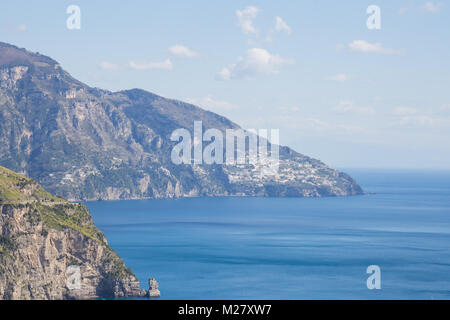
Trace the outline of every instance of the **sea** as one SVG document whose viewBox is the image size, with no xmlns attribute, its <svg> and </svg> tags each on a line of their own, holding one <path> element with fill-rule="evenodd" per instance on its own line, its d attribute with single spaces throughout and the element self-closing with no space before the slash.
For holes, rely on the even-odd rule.
<svg viewBox="0 0 450 320">
<path fill-rule="evenodd" d="M 148 279 L 153 276 L 159 283 L 162 299 L 414 299 L 450 299 L 450 171 L 346 169 L 363 187 L 366 194 L 361 196 L 317 198 L 257 198 L 247 197 L 193 198 L 131 201 L 106 201 L 86 203 L 97 225 L 106 235 L 110 245 L 119 254 L 140 280 L 142 288 L 148 288 Z"/>
</svg>

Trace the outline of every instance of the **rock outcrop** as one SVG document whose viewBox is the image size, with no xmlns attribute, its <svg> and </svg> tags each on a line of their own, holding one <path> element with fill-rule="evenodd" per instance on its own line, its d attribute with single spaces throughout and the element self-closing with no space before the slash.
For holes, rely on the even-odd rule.
<svg viewBox="0 0 450 320">
<path fill-rule="evenodd" d="M 362 189 L 350 176 L 329 167 L 320 161 L 298 153 L 287 147 L 280 147 L 280 164 L 278 174 L 271 176 L 260 175 L 263 168 L 250 165 L 188 164 L 176 165 L 171 161 L 171 151 L 176 143 L 169 140 L 174 129 L 185 128 L 193 135 L 194 121 L 202 121 L 204 132 L 212 127 L 223 133 L 227 129 L 240 129 L 238 125 L 223 117 L 190 104 L 165 98 L 139 89 L 112 92 L 90 87 L 73 78 L 51 58 L 0 42 L 0 164 L 36 180 L 52 193 L 70 200 L 106 200 L 204 196 L 274 196 L 291 197 L 340 196 L 362 194 Z"/>
<path fill-rule="evenodd" d="M 104 235 L 94 225 L 87 208 L 80 204 L 71 204 L 48 193 L 34 181 L 19 175 L 0 166 L 0 300 L 5 299 L 87 299 L 99 297 L 118 297 L 143 296 L 147 293 L 141 291 L 139 282 L 131 270 L 127 268 L 119 256 L 110 248 Z"/>
<path fill-rule="evenodd" d="M 149 281 L 149 285 L 148 296 L 151 297 L 160 297 L 159 285 L 155 278 L 150 278 Z"/>
</svg>

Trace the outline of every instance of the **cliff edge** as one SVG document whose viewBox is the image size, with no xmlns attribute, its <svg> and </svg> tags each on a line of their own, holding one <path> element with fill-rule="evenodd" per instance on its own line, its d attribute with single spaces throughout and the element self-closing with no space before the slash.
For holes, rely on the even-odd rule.
<svg viewBox="0 0 450 320">
<path fill-rule="evenodd" d="M 0 166 L 0 299 L 18 299 L 22 300 L 35 299 L 53 300 L 60 299 L 87 299 L 99 297 L 115 297 L 142 296 L 146 294 L 145 290 L 141 291 L 139 282 L 131 270 L 127 268 L 122 260 L 109 246 L 103 233 L 95 227 L 88 210 L 83 204 L 71 204 L 62 198 L 58 198 L 45 191 L 37 182 Z"/>
</svg>

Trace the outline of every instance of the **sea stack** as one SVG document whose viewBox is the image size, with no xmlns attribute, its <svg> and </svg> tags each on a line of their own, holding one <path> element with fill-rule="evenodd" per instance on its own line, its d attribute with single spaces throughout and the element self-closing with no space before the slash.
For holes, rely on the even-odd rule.
<svg viewBox="0 0 450 320">
<path fill-rule="evenodd" d="M 160 297 L 159 285 L 155 278 L 150 278 L 149 281 L 149 287 L 148 296 L 151 297 Z"/>
</svg>

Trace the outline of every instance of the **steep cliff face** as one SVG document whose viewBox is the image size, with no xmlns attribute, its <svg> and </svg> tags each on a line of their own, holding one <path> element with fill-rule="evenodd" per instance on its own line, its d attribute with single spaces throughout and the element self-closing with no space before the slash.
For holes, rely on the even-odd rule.
<svg viewBox="0 0 450 320">
<path fill-rule="evenodd" d="M 136 89 L 118 92 L 111 92 L 90 87 L 74 79 L 50 58 L 0 42 L 0 164 L 35 179 L 51 192 L 71 200 L 128 199 L 203 196 L 335 196 L 361 194 L 363 189 L 349 176 L 333 169 L 319 161 L 300 154 L 286 147 L 280 147 L 280 165 L 278 174 L 273 176 L 262 176 L 260 169 L 250 165 L 231 166 L 223 165 L 174 165 L 171 160 L 171 152 L 175 143 L 169 140 L 174 129 L 184 128 L 193 133 L 194 121 L 202 121 L 204 131 L 213 128 L 223 132 L 227 129 L 239 129 L 238 125 L 223 117 L 183 102 L 167 99 L 145 91 Z"/>
<path fill-rule="evenodd" d="M 98 297 L 140 296 L 144 294 L 137 279 L 120 258 L 108 245 L 105 236 L 96 228 L 86 207 L 80 204 L 71 204 L 46 192 L 35 182 L 0 166 L 0 299 L 86 299 Z"/>
</svg>

